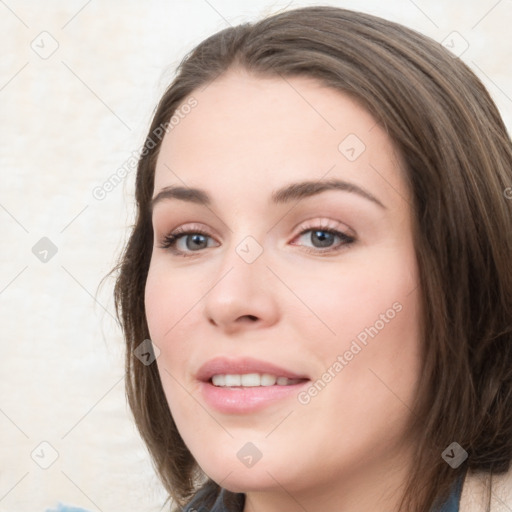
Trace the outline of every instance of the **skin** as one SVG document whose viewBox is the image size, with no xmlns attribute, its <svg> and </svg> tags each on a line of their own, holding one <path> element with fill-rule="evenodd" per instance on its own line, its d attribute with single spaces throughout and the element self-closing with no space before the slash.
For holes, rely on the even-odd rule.
<svg viewBox="0 0 512 512">
<path fill-rule="evenodd" d="M 411 200 L 400 159 L 389 137 L 369 113 L 349 97 L 310 78 L 262 78 L 234 68 L 202 90 L 193 93 L 198 105 L 164 137 L 156 168 L 154 196 L 170 184 L 206 189 L 213 201 L 208 207 L 177 199 L 162 200 L 154 206 L 153 221 L 155 241 L 145 294 L 146 313 L 152 341 L 162 350 L 157 362 L 169 407 L 185 443 L 205 473 L 228 490 L 247 493 L 244 512 L 341 511 L 396 511 L 401 488 L 412 464 L 414 441 L 407 430 L 421 369 L 420 356 L 418 274 L 412 236 Z M 219 355 L 255 357 L 318 379 L 331 368 L 331 381 L 305 405 L 292 396 L 251 414 L 224 414 L 204 403 L 195 374 L 202 364 Z M 272 191 L 295 181 L 341 179 L 360 186 L 377 198 L 385 207 L 348 191 L 331 190 L 284 204 L 271 204 Z M 177 245 L 190 256 L 181 256 L 159 246 L 163 238 L 179 226 L 208 231 L 208 246 L 197 251 L 187 249 L 185 237 Z M 332 366 L 351 346 L 353 339 L 398 303 L 402 309 L 338 371 Z M 354 243 L 343 246 L 335 236 L 328 254 L 311 234 L 302 230 L 329 227 L 356 237 Z M 237 254 L 236 246 L 250 234 L 264 251 L 253 263 L 247 263 Z M 338 147 L 348 134 L 355 134 L 367 148 L 352 162 Z M 262 452 L 262 459 L 248 469 L 236 455 L 249 440 Z"/>
</svg>

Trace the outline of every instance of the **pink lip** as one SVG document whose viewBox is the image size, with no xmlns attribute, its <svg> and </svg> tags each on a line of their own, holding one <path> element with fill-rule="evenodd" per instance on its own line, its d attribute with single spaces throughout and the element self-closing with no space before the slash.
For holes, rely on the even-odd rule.
<svg viewBox="0 0 512 512">
<path fill-rule="evenodd" d="M 206 404 L 222 413 L 231 414 L 253 413 L 261 410 L 281 400 L 288 399 L 296 400 L 301 389 L 309 383 L 310 379 L 304 376 L 267 362 L 250 358 L 234 359 L 220 357 L 211 360 L 204 364 L 198 371 L 197 378 L 200 382 L 201 393 Z M 279 385 L 242 388 L 244 387 L 216 387 L 211 382 L 212 375 L 221 374 L 246 374 L 249 373 L 264 373 L 286 377 L 290 379 L 305 379 L 299 383 L 286 386 Z"/>
</svg>

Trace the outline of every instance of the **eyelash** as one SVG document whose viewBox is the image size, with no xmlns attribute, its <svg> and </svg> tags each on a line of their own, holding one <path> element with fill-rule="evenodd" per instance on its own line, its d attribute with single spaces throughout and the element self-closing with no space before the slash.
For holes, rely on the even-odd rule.
<svg viewBox="0 0 512 512">
<path fill-rule="evenodd" d="M 173 232 L 165 236 L 164 237 L 159 247 L 163 249 L 169 249 L 173 254 L 180 255 L 185 257 L 192 256 L 196 252 L 201 252 L 199 251 L 191 251 L 191 253 L 184 253 L 181 251 L 176 249 L 175 246 L 178 240 L 185 236 L 190 235 L 198 234 L 207 237 L 212 238 L 210 234 L 200 229 L 188 229 L 178 228 Z"/>
<path fill-rule="evenodd" d="M 314 225 L 302 229 L 294 239 L 299 238 L 309 232 L 319 231 L 325 233 L 338 237 L 341 241 L 338 246 L 324 250 L 317 248 L 305 248 L 306 252 L 313 254 L 323 254 L 337 252 L 348 249 L 355 242 L 355 238 L 329 226 Z M 163 237 L 159 247 L 163 249 L 170 250 L 173 254 L 184 257 L 192 257 L 202 252 L 202 250 L 186 252 L 176 249 L 176 243 L 185 236 L 198 234 L 209 238 L 213 238 L 210 234 L 203 230 L 199 229 L 187 229 L 179 228 Z"/>
</svg>

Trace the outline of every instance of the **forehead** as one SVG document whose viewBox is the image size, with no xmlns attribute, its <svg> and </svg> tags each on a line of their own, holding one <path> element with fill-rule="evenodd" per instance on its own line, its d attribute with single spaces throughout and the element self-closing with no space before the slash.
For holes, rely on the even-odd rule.
<svg viewBox="0 0 512 512">
<path fill-rule="evenodd" d="M 400 176 L 400 158 L 387 134 L 371 115 L 352 98 L 309 77 L 259 77 L 237 68 L 230 71 L 204 88 L 196 90 L 192 95 L 197 103 L 164 137 L 157 162 L 155 177 L 155 192 L 168 185 L 198 186 L 215 189 L 221 186 L 237 189 L 237 184 L 254 185 L 247 193 L 247 200 L 292 180 L 330 178 L 349 179 L 362 186 L 381 189 L 382 198 L 391 200 L 397 193 L 403 197 L 406 192 Z"/>
</svg>

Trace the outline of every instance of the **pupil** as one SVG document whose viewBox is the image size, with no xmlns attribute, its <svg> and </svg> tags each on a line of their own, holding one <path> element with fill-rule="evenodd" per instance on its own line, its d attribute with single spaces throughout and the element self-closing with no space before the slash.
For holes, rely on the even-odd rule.
<svg viewBox="0 0 512 512">
<path fill-rule="evenodd" d="M 196 235 L 189 236 L 187 239 L 187 249 L 193 250 L 203 248 L 205 248 L 207 244 L 205 236 L 200 234 L 194 234 Z"/>
<path fill-rule="evenodd" d="M 333 234 L 323 231 L 314 231 L 311 236 L 311 240 L 316 247 L 328 247 L 332 245 L 333 239 Z"/>
</svg>

